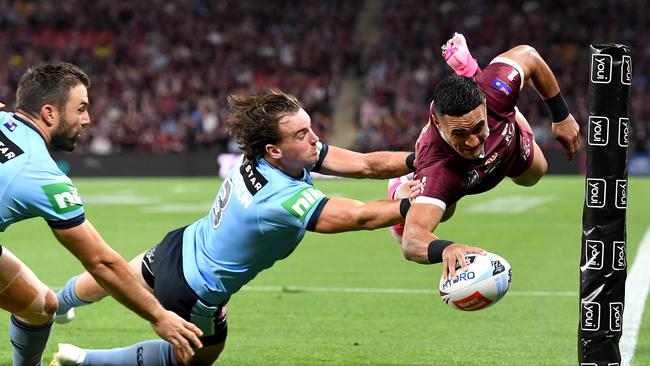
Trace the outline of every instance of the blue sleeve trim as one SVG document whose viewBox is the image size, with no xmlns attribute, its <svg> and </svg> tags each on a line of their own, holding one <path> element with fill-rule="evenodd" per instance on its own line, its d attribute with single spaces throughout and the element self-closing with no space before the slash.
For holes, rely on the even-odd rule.
<svg viewBox="0 0 650 366">
<path fill-rule="evenodd" d="M 315 172 L 319 172 L 323 162 L 328 152 L 328 145 L 324 143 L 321 143 L 321 150 L 319 154 L 319 159 L 314 166 L 314 167 L 311 171 Z"/>
<path fill-rule="evenodd" d="M 325 197 L 319 202 L 317 206 L 314 210 L 309 220 L 308 224 L 306 228 L 309 231 L 315 231 L 315 228 L 321 213 L 326 203 L 328 202 L 329 198 Z"/>
<path fill-rule="evenodd" d="M 67 220 L 46 220 L 49 226 L 54 229 L 67 229 L 75 227 L 82 224 L 85 220 L 85 215 L 83 213 L 75 217 Z"/>
</svg>

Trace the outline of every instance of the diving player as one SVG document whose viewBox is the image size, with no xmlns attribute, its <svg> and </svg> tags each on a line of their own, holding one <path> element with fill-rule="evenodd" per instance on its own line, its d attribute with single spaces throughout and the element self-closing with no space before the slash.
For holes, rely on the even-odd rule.
<svg viewBox="0 0 650 366">
<path fill-rule="evenodd" d="M 385 227 L 402 221 L 410 206 L 409 199 L 374 201 L 365 204 L 352 199 L 328 197 L 314 186 L 310 176 L 311 171 L 348 177 L 388 178 L 405 174 L 413 168 L 413 154 L 398 152 L 380 152 L 361 154 L 321 143 L 311 128 L 311 120 L 295 97 L 275 90 L 260 96 L 229 97 L 230 111 L 228 121 L 232 134 L 245 154 L 240 164 L 232 169 L 223 182 L 211 209 L 206 216 L 190 225 L 171 232 L 156 246 L 136 257 L 130 264 L 143 284 L 151 289 L 164 306 L 196 324 L 204 331 L 203 346 L 192 358 L 177 354 L 170 343 L 158 340 L 142 342 L 129 347 L 106 350 L 85 350 L 69 344 L 61 344 L 54 360 L 61 365 L 139 365 L 138 357 L 147 366 L 178 365 L 211 365 L 224 348 L 227 333 L 226 318 L 226 304 L 230 297 L 259 273 L 292 253 L 307 231 L 329 233 Z M 88 274 L 70 279 L 59 295 L 61 315 L 73 307 L 103 298 L 106 294 Z"/>
</svg>

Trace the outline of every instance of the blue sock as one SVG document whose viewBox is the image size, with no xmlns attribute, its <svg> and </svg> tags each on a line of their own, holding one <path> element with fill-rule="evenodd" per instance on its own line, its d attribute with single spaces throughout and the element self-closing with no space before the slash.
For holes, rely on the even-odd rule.
<svg viewBox="0 0 650 366">
<path fill-rule="evenodd" d="M 159 366 L 177 366 L 172 346 L 169 342 L 161 340 L 150 340 L 141 342 L 131 346 L 122 348 L 116 348 L 105 350 L 91 350 L 83 349 L 86 353 L 86 357 L 81 366 L 115 366 L 136 365 Z"/>
<path fill-rule="evenodd" d="M 9 333 L 10 339 L 13 346 L 13 366 L 40 366 L 41 362 L 42 354 L 44 350 L 51 330 L 52 321 L 45 325 L 36 326 L 24 323 L 12 315 L 10 320 Z"/>
<path fill-rule="evenodd" d="M 59 304 L 55 315 L 65 314 L 69 310 L 74 307 L 78 307 L 87 305 L 92 303 L 81 300 L 76 294 L 74 290 L 74 286 L 79 276 L 74 276 L 76 277 L 71 278 L 61 290 L 57 292 L 56 296 Z"/>
</svg>

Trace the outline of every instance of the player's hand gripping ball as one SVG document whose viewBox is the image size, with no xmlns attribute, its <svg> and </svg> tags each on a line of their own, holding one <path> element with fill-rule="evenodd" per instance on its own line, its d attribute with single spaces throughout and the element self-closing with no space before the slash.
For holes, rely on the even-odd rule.
<svg viewBox="0 0 650 366">
<path fill-rule="evenodd" d="M 496 254 L 487 252 L 487 255 L 473 254 L 466 255 L 465 259 L 468 265 L 468 271 L 462 272 L 460 264 L 456 264 L 457 278 L 453 281 L 450 277 L 447 281 L 443 281 L 441 276 L 439 287 L 440 295 L 444 302 L 453 308 L 465 311 L 473 311 L 483 309 L 488 307 L 500 300 L 507 292 L 511 284 L 512 271 L 509 263 L 503 258 Z"/>
</svg>

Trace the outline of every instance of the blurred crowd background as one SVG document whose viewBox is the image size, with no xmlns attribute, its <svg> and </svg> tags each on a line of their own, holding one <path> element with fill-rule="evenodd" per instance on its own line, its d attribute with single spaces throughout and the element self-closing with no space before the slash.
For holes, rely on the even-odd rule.
<svg viewBox="0 0 650 366">
<path fill-rule="evenodd" d="M 463 33 L 480 65 L 485 66 L 496 55 L 520 43 L 534 46 L 555 72 L 567 102 L 585 132 L 588 108 L 589 44 L 611 42 L 627 44 L 633 50 L 632 126 L 631 144 L 634 153 L 650 152 L 650 106 L 648 102 L 649 10 L 644 0 L 501 1 L 335 0 L 224 0 L 120 1 L 116 0 L 20 1 L 0 0 L 0 50 L 0 99 L 12 109 L 18 78 L 29 66 L 44 62 L 67 61 L 81 66 L 93 80 L 90 91 L 92 128 L 85 132 L 78 153 L 150 152 L 237 151 L 224 126 L 227 113 L 226 96 L 235 93 L 258 93 L 275 86 L 297 96 L 311 116 L 314 130 L 326 142 L 343 129 L 354 149 L 365 151 L 385 149 L 411 149 L 426 118 L 434 83 L 451 72 L 440 55 L 440 46 L 455 32 Z M 541 148 L 560 148 L 550 134 L 550 120 L 545 107 L 530 87 L 518 105 L 532 125 Z M 349 80 L 362 86 L 352 99 L 352 113 L 337 113 Z"/>
</svg>

